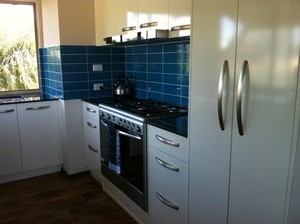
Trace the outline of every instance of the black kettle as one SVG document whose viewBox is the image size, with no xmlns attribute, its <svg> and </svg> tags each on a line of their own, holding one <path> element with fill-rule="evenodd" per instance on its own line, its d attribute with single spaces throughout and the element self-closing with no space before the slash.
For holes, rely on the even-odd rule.
<svg viewBox="0 0 300 224">
<path fill-rule="evenodd" d="M 114 85 L 114 92 L 115 96 L 128 96 L 130 93 L 129 81 L 127 77 L 123 76 L 122 77 L 118 79 L 118 80 Z"/>
</svg>

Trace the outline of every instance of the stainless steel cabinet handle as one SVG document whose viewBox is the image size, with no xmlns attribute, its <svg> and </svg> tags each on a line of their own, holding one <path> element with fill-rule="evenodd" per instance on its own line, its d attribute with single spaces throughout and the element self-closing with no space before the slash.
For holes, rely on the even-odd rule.
<svg viewBox="0 0 300 224">
<path fill-rule="evenodd" d="M 14 109 L 6 109 L 4 110 L 0 110 L 0 113 L 7 113 L 14 112 L 16 110 Z"/>
<path fill-rule="evenodd" d="M 218 85 L 217 105 L 218 111 L 218 116 L 220 128 L 221 130 L 225 130 L 224 120 L 223 115 L 223 107 L 222 109 L 223 101 L 222 103 L 223 99 L 224 87 L 226 76 L 230 75 L 229 74 L 229 65 L 227 60 L 225 60 L 223 64 L 223 66 L 220 75 Z"/>
<path fill-rule="evenodd" d="M 157 139 L 158 140 L 163 143 L 174 147 L 179 147 L 180 145 L 180 144 L 167 139 L 160 136 L 156 134 L 155 136 Z"/>
<path fill-rule="evenodd" d="M 122 28 L 122 32 L 131 31 L 136 30 L 136 26 L 129 26 L 131 27 L 126 27 Z"/>
<path fill-rule="evenodd" d="M 173 171 L 179 172 L 179 168 L 172 165 L 164 161 L 157 157 L 155 157 L 156 161 L 162 166 Z"/>
<path fill-rule="evenodd" d="M 175 204 L 169 201 L 162 196 L 157 192 L 156 191 L 156 195 L 159 200 L 166 205 L 176 210 L 179 210 L 179 206 L 178 206 Z"/>
<path fill-rule="evenodd" d="M 140 28 L 146 28 L 153 27 L 158 25 L 158 22 L 150 22 L 142 24 L 141 23 Z"/>
<path fill-rule="evenodd" d="M 97 126 L 89 122 L 87 122 L 87 125 L 92 128 L 95 128 L 96 130 Z"/>
<path fill-rule="evenodd" d="M 90 145 L 88 143 L 88 146 L 89 150 L 90 150 L 97 153 L 99 151 L 95 149 Z"/>
<path fill-rule="evenodd" d="M 134 138 L 138 140 L 141 140 L 141 137 L 138 135 L 131 134 L 124 132 L 120 130 L 117 130 L 118 133 L 125 136 L 132 138 Z"/>
<path fill-rule="evenodd" d="M 87 111 L 92 113 L 96 113 L 96 110 L 90 109 L 92 108 L 87 107 L 86 109 Z"/>
<path fill-rule="evenodd" d="M 49 106 L 39 106 L 35 107 L 28 107 L 24 109 L 26 110 L 39 110 L 48 109 L 51 107 Z"/>
<path fill-rule="evenodd" d="M 186 25 L 175 26 L 171 28 L 171 31 L 175 31 L 186 30 L 191 29 L 191 25 L 190 24 L 186 24 Z"/>
<path fill-rule="evenodd" d="M 243 63 L 238 82 L 237 91 L 237 122 L 239 134 L 242 136 L 244 135 L 243 125 L 242 116 L 242 96 L 244 85 L 245 76 L 248 74 L 249 74 L 249 69 L 248 62 L 246 59 Z"/>
</svg>

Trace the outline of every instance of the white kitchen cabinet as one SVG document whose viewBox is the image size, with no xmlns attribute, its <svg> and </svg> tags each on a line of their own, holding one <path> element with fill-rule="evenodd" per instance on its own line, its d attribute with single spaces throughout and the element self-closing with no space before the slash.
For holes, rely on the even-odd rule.
<svg viewBox="0 0 300 224">
<path fill-rule="evenodd" d="M 128 32 L 135 33 L 136 35 L 138 23 L 137 21 L 138 9 L 138 0 L 125 0 L 127 1 L 121 0 L 115 0 L 116 4 L 116 9 L 115 7 L 116 15 L 116 28 L 117 34 L 124 34 L 129 33 L 125 30 L 126 31 L 122 31 L 123 27 L 124 28 L 133 29 L 134 26 L 135 28 L 136 29 Z"/>
<path fill-rule="evenodd" d="M 101 159 L 100 144 L 100 139 L 99 118 L 99 110 L 98 106 L 91 104 L 92 103 L 83 102 L 84 125 L 85 141 L 85 148 L 86 164 L 89 169 L 90 170 L 94 172 L 99 178 L 101 175 L 101 164 L 100 157 Z"/>
<path fill-rule="evenodd" d="M 167 0 L 154 0 L 148 1 L 150 0 L 138 0 L 138 22 L 139 26 L 143 24 L 155 22 L 157 22 L 157 26 L 155 26 L 155 29 L 168 29 L 168 7 L 169 1 Z"/>
<path fill-rule="evenodd" d="M 169 30 L 173 30 L 174 28 L 174 31 L 169 32 L 169 37 L 176 36 L 174 37 L 181 36 L 189 36 L 190 34 L 190 29 L 187 29 L 188 25 L 191 25 L 192 2 L 192 0 L 169 0 Z"/>
<path fill-rule="evenodd" d="M 17 173 L 22 171 L 22 161 L 20 147 L 19 134 L 17 114 L 17 109 L 15 104 L 10 104 L 6 105 L 0 105 L 0 176 L 12 174 Z"/>
<path fill-rule="evenodd" d="M 188 143 L 187 138 L 177 135 L 153 126 L 149 125 L 147 127 L 147 147 L 148 169 L 148 191 L 149 219 L 151 224 L 162 223 L 182 224 L 187 222 L 188 196 L 188 167 L 185 159 L 188 152 Z M 176 151 L 180 151 L 184 153 L 176 153 Z"/>
<path fill-rule="evenodd" d="M 94 1 L 95 7 L 95 23 L 96 41 L 96 45 L 104 45 L 105 43 L 104 38 L 112 36 L 118 35 L 121 33 L 116 31 L 116 14 L 115 7 L 116 9 L 115 1 L 113 0 L 96 0 Z"/>
<path fill-rule="evenodd" d="M 190 109 L 189 126 L 190 139 L 189 196 L 189 223 L 219 223 L 240 224 L 286 223 L 291 183 L 290 179 L 293 169 L 290 162 L 294 160 L 295 143 L 293 130 L 297 129 L 299 118 L 295 115 L 297 86 L 298 82 L 300 40 L 299 36 L 300 16 L 299 12 L 300 2 L 291 0 L 269 0 L 265 1 L 227 0 L 221 2 L 216 0 L 202 1 L 193 1 L 193 21 L 191 53 Z"/>
<path fill-rule="evenodd" d="M 25 103 L 17 104 L 18 116 L 19 129 L 20 135 L 20 142 L 22 155 L 23 171 L 27 171 L 56 166 L 61 164 L 61 158 L 60 141 L 58 123 L 57 101 L 45 101 L 39 102 Z"/>
</svg>

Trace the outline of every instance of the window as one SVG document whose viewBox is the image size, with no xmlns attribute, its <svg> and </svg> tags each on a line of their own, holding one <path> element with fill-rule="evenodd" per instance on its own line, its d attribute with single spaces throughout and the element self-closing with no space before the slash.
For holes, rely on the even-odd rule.
<svg viewBox="0 0 300 224">
<path fill-rule="evenodd" d="M 39 92 L 39 81 L 37 57 L 37 49 L 36 26 L 35 3 L 23 3 L 14 2 L 13 4 L 9 3 L 0 3 L 0 95 L 17 95 L 29 93 L 35 93 Z"/>
</svg>

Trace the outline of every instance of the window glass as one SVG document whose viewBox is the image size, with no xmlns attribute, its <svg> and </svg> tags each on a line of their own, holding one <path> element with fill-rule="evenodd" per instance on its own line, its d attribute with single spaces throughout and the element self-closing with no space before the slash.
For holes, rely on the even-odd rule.
<svg viewBox="0 0 300 224">
<path fill-rule="evenodd" d="M 34 4 L 14 4 L 0 3 L 0 94 L 10 93 L 11 96 L 15 92 L 21 93 L 32 92 L 39 90 L 39 80 L 37 58 L 37 49 L 35 23 L 35 8 Z"/>
</svg>

